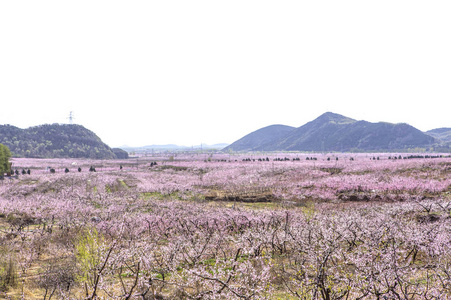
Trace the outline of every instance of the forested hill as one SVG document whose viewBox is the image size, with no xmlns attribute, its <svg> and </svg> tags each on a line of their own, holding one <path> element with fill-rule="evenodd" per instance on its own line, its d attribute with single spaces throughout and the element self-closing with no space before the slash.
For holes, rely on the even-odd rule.
<svg viewBox="0 0 451 300">
<path fill-rule="evenodd" d="M 300 127 L 291 129 L 285 127 L 287 130 L 272 134 L 266 130 L 272 126 L 269 126 L 247 135 L 223 150 L 244 151 L 374 151 L 394 151 L 423 148 L 427 149 L 444 144 L 444 141 L 435 138 L 405 123 L 395 124 L 383 122 L 373 123 L 365 121 L 358 121 L 335 113 L 327 112 L 310 122 Z M 436 135 L 446 135 L 445 128 Z M 270 141 L 265 143 L 255 143 L 259 140 L 265 140 Z"/>
<path fill-rule="evenodd" d="M 70 158 L 78 158 L 109 159 L 116 158 L 116 155 L 112 149 L 104 143 L 101 140 L 96 134 L 80 125 L 66 124 L 46 124 L 23 129 L 9 125 L 0 125 L 0 143 L 6 145 L 11 151 L 15 157 L 61 158 L 63 157 Z"/>
<path fill-rule="evenodd" d="M 431 130 L 430 130 L 426 132 L 428 134 L 446 143 L 447 143 L 451 144 L 451 128 L 439 128 Z"/>
<path fill-rule="evenodd" d="M 257 148 L 261 148 L 267 145 L 270 145 L 275 143 L 279 140 L 281 136 L 285 136 L 296 128 L 294 127 L 283 125 L 271 125 L 266 127 L 259 129 L 247 135 L 236 141 L 231 145 L 224 148 L 223 151 L 253 151 Z"/>
</svg>

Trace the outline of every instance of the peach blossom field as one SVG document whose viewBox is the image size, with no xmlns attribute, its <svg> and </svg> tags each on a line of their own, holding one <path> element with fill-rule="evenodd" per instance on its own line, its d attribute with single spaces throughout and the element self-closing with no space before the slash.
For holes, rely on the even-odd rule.
<svg viewBox="0 0 451 300">
<path fill-rule="evenodd" d="M 451 297 L 451 157 L 447 154 L 365 153 L 315 153 L 195 154 L 162 154 L 119 160 L 45 159 L 13 158 L 14 176 L 3 178 L 0 182 L 0 296 L 6 299 L 447 299 Z"/>
</svg>

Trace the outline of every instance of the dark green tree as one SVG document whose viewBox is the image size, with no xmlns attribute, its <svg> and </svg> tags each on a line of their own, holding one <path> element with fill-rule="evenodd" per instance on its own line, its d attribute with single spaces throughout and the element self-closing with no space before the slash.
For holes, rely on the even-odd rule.
<svg viewBox="0 0 451 300">
<path fill-rule="evenodd" d="M 11 153 L 8 147 L 2 144 L 0 144 L 0 174 L 8 173 L 12 170 L 10 170 L 11 166 L 9 160 L 11 157 Z"/>
</svg>

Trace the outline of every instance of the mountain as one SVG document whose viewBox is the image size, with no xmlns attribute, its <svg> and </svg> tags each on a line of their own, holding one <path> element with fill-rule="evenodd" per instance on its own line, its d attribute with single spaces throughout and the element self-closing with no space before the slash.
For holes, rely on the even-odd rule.
<svg viewBox="0 0 451 300">
<path fill-rule="evenodd" d="M 262 128 L 251 133 L 238 140 L 222 150 L 225 151 L 253 151 L 259 148 L 271 147 L 274 144 L 282 137 L 293 131 L 295 128 L 290 126 L 282 125 L 272 125 Z"/>
<path fill-rule="evenodd" d="M 398 124 L 384 123 L 386 122 L 373 123 L 365 121 L 358 121 L 335 113 L 327 112 L 310 122 L 300 127 L 292 129 L 278 135 L 265 135 L 266 130 L 269 126 L 256 131 L 231 144 L 229 147 L 235 151 L 377 151 L 400 150 L 421 147 L 427 147 L 437 143 L 436 139 L 407 124 L 402 123 Z M 254 134 L 258 132 L 262 133 L 259 137 Z"/>
<path fill-rule="evenodd" d="M 8 146 L 15 157 L 59 158 L 61 157 L 72 158 L 110 159 L 117 157 L 111 148 L 102 142 L 100 138 L 91 131 L 80 125 L 66 124 L 46 124 L 22 129 L 9 125 L 0 125 L 0 143 Z"/>
<path fill-rule="evenodd" d="M 439 128 L 431 130 L 430 130 L 425 133 L 445 143 L 451 143 L 451 128 Z"/>
<path fill-rule="evenodd" d="M 316 119 L 298 128 L 296 128 L 283 137 L 271 144 L 261 147 L 256 148 L 256 150 L 265 151 L 276 151 L 280 150 L 291 151 L 323 151 L 322 149 L 334 148 L 334 144 L 339 144 L 338 138 L 344 134 L 343 130 L 347 127 L 347 125 L 355 123 L 356 120 L 332 113 L 329 112 L 322 115 Z"/>
</svg>

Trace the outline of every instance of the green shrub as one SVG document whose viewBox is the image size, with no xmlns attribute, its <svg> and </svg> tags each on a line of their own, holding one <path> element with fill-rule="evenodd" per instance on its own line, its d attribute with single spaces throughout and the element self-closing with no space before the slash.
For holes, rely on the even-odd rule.
<svg viewBox="0 0 451 300">
<path fill-rule="evenodd" d="M 15 287 L 17 283 L 18 273 L 15 258 L 11 255 L 4 255 L 4 253 L 0 253 L 0 290 L 6 291 L 10 287 Z"/>
<path fill-rule="evenodd" d="M 90 228 L 83 231 L 82 232 L 77 239 L 76 248 L 75 246 L 76 254 L 76 259 L 77 263 L 80 273 L 77 277 L 78 282 L 86 282 L 92 284 L 95 279 L 97 270 L 96 270 L 100 263 L 103 245 L 104 245 L 104 239 L 102 235 L 94 228 Z"/>
</svg>

